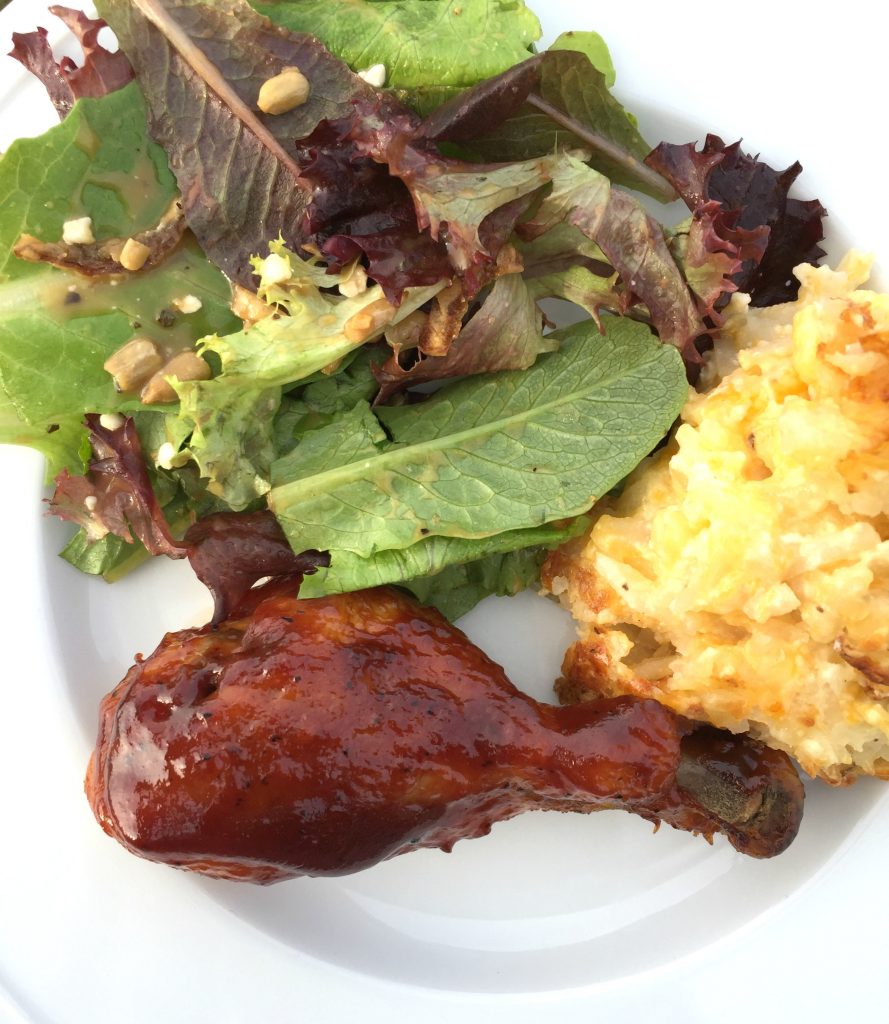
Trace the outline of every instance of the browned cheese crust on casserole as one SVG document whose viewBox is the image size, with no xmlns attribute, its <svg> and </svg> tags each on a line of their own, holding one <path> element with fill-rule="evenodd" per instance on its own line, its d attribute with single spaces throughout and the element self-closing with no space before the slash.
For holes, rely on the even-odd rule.
<svg viewBox="0 0 889 1024">
<path fill-rule="evenodd" d="M 867 773 L 889 778 L 889 298 L 861 288 L 871 267 L 868 258 L 851 252 L 836 269 L 798 267 L 802 287 L 798 301 L 764 309 L 750 308 L 745 296 L 734 296 L 699 391 L 692 391 L 674 439 L 635 471 L 618 497 L 600 503 L 590 533 L 553 553 L 543 571 L 544 588 L 561 599 L 577 620 L 580 638 L 568 651 L 558 687 L 564 701 L 627 693 L 654 697 L 679 713 L 737 732 L 749 730 L 758 738 L 793 755 L 807 772 L 839 785 Z"/>
</svg>

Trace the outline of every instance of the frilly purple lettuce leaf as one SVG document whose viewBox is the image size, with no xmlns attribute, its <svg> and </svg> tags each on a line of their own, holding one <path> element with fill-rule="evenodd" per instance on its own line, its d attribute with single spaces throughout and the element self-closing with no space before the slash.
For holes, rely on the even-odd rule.
<svg viewBox="0 0 889 1024">
<path fill-rule="evenodd" d="M 682 271 L 702 316 L 715 327 L 721 326 L 723 320 L 721 310 L 728 296 L 738 288 L 736 278 L 742 271 L 746 261 L 756 264 L 760 261 L 768 241 L 769 231 L 765 226 L 749 231 L 736 228 L 737 211 L 726 212 L 718 201 L 709 201 L 701 204 L 689 219 L 672 232 L 669 242 L 671 251 Z"/>
<path fill-rule="evenodd" d="M 104 20 L 88 18 L 83 12 L 62 6 L 50 6 L 49 11 L 63 21 L 78 41 L 83 51 L 83 64 L 79 67 L 70 57 L 64 56 L 57 62 L 48 41 L 48 33 L 43 27 L 29 33 L 13 33 L 13 49 L 9 54 L 16 59 L 43 83 L 61 119 L 65 118 L 77 100 L 84 97 L 101 97 L 126 85 L 133 77 L 133 70 L 125 54 L 108 50 L 98 42 L 98 34 L 105 25 Z"/>
<path fill-rule="evenodd" d="M 412 366 L 404 369 L 398 354 L 391 356 L 383 366 L 373 369 L 381 388 L 377 401 L 384 403 L 394 394 L 407 387 L 432 381 L 508 369 L 524 369 L 532 365 L 539 354 L 555 350 L 558 342 L 542 334 L 543 321 L 541 313 L 529 293 L 527 285 L 519 274 L 509 274 L 498 278 L 484 302 L 462 329 L 444 356 L 419 356 Z"/>
<path fill-rule="evenodd" d="M 526 239 L 532 239 L 565 222 L 578 229 L 597 245 L 619 277 L 625 309 L 639 301 L 647 308 L 651 322 L 663 343 L 676 346 L 689 368 L 699 364 L 701 357 L 694 343 L 707 329 L 665 239 L 663 229 L 630 194 L 612 186 L 608 179 L 566 153 L 554 173 L 552 191 L 543 201 L 532 219 L 521 225 L 520 232 Z"/>
<path fill-rule="evenodd" d="M 427 284 L 452 276 L 453 272 L 444 243 L 419 228 L 412 198 L 405 183 L 390 174 L 386 165 L 360 153 L 356 145 L 339 132 L 347 132 L 351 121 L 338 125 L 324 124 L 299 144 L 297 152 L 303 179 L 311 185 L 311 195 L 304 221 L 305 231 L 337 270 L 362 255 L 366 258 L 369 277 L 380 284 L 390 302 L 397 303 L 407 287 Z"/>
<path fill-rule="evenodd" d="M 85 420 L 93 453 L 85 476 L 72 476 L 64 469 L 57 478 L 55 491 L 49 502 L 50 512 L 83 528 L 91 540 L 98 540 L 111 533 L 130 543 L 136 537 L 152 555 L 167 555 L 174 558 L 185 557 L 185 547 L 172 537 L 151 483 L 134 421 L 131 417 L 123 418 L 120 426 L 105 426 L 97 414 L 88 414 Z"/>
<path fill-rule="evenodd" d="M 767 244 L 757 260 L 755 251 L 738 249 L 743 265 L 731 275 L 735 287 L 751 295 L 753 304 L 762 306 L 795 299 L 799 285 L 791 271 L 800 263 L 816 263 L 825 253 L 819 244 L 824 238 L 822 221 L 826 212 L 819 200 L 801 200 L 789 197 L 789 191 L 802 169 L 798 161 L 780 173 L 764 162 L 743 152 L 739 142 L 727 145 L 717 136 L 709 134 L 700 150 L 692 143 L 685 145 L 660 144 L 647 158 L 647 163 L 672 182 L 691 211 L 695 213 L 714 201 L 721 204 L 723 221 L 714 226 L 717 234 L 730 239 L 730 232 L 741 234 L 756 245 L 767 230 Z"/>
<path fill-rule="evenodd" d="M 329 554 L 316 551 L 293 552 L 276 518 L 268 510 L 253 513 L 219 513 L 203 518 L 189 528 L 185 536 L 190 564 L 199 580 L 205 584 L 214 596 L 214 611 L 212 623 L 216 624 L 228 617 L 255 583 L 267 577 L 304 576 L 330 564 Z"/>
<path fill-rule="evenodd" d="M 410 110 L 398 108 L 390 98 L 380 95 L 371 100 L 355 101 L 349 121 L 338 129 L 338 138 L 354 144 L 356 154 L 386 165 L 390 174 L 406 185 L 412 200 L 419 229 L 428 229 L 434 239 L 444 238 L 451 262 L 456 270 L 463 272 L 482 258 L 493 259 L 497 254 L 485 252 L 479 237 L 480 226 L 486 217 L 501 207 L 533 192 L 548 181 L 553 157 L 508 164 L 477 165 L 443 156 L 435 145 L 423 138 L 421 121 Z"/>
<path fill-rule="evenodd" d="M 88 542 L 112 535 L 132 544 L 136 537 L 151 555 L 165 555 L 174 559 L 188 558 L 193 570 L 215 597 L 214 624 L 225 618 L 257 580 L 270 576 L 303 575 L 330 563 L 325 553 L 310 551 L 294 554 L 271 512 L 213 514 L 191 525 L 181 540 L 174 539 L 150 480 L 134 420 L 127 416 L 119 426 L 104 426 L 98 414 L 85 417 L 93 453 L 85 476 L 71 476 L 66 469 L 59 474 L 54 494 L 49 503 L 50 512 L 81 527 Z"/>
</svg>

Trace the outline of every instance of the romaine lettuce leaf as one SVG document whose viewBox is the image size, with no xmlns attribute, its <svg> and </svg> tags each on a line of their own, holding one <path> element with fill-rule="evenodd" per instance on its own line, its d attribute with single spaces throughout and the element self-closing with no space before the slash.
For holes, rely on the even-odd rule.
<svg viewBox="0 0 889 1024">
<path fill-rule="evenodd" d="M 408 580 L 399 584 L 414 594 L 421 603 L 435 605 L 449 620 L 454 621 L 471 610 L 475 605 L 488 596 L 512 596 L 523 590 L 539 585 L 539 572 L 548 550 L 544 547 L 528 547 L 489 556 L 463 564 L 454 564 L 436 575 Z"/>
<path fill-rule="evenodd" d="M 599 33 L 592 31 L 570 31 L 560 34 L 550 47 L 550 51 L 564 50 L 579 52 L 585 55 L 595 69 L 603 75 L 605 86 L 609 89 L 615 85 L 616 79 L 616 71 L 606 42 Z"/>
<path fill-rule="evenodd" d="M 404 549 L 381 551 L 366 559 L 344 550 L 332 551 L 330 565 L 304 581 L 301 594 L 306 597 L 345 592 L 391 583 L 403 585 L 409 580 L 411 589 L 429 603 L 440 604 L 455 587 L 463 591 L 456 614 L 462 614 L 483 597 L 491 593 L 513 593 L 533 583 L 542 559 L 542 553 L 583 532 L 589 524 L 583 516 L 575 519 L 517 530 L 505 531 L 483 539 L 430 536 Z M 529 552 L 526 556 L 511 558 L 521 550 Z"/>
<path fill-rule="evenodd" d="M 366 558 L 382 551 L 407 548 L 429 536 L 477 539 L 578 515 L 617 482 L 661 439 L 686 399 L 687 386 L 679 354 L 657 342 L 643 324 L 611 319 L 604 337 L 590 321 L 557 333 L 560 350 L 540 357 L 531 369 L 491 374 L 449 385 L 421 404 L 377 409 L 379 420 L 364 406 L 325 428 L 306 434 L 289 459 L 272 467 L 273 487 L 267 498 L 294 549 L 345 550 Z"/>
</svg>

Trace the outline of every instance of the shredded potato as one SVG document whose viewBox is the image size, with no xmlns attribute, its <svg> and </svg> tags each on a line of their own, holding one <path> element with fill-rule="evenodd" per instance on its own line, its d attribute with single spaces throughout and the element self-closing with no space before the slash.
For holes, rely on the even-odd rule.
<svg viewBox="0 0 889 1024">
<path fill-rule="evenodd" d="M 745 296 L 734 295 L 699 391 L 692 391 L 671 445 L 641 464 L 617 498 L 600 503 L 590 533 L 553 552 L 543 570 L 544 586 L 563 601 L 578 621 L 580 640 L 568 650 L 559 687 L 563 699 L 587 699 L 601 694 L 632 693 L 655 698 L 682 714 L 735 731 L 746 731 L 795 756 L 804 770 L 834 783 L 850 782 L 860 773 L 889 777 L 889 331 L 889 296 L 862 290 L 871 262 L 854 251 L 834 270 L 804 266 L 795 271 L 802 284 L 798 301 L 764 309 L 751 309 Z"/>
</svg>

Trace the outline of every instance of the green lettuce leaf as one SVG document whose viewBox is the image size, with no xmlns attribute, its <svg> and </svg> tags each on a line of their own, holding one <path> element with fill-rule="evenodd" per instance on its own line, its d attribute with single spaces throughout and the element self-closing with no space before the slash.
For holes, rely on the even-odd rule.
<svg viewBox="0 0 889 1024">
<path fill-rule="evenodd" d="M 103 98 L 80 100 L 65 121 L 37 138 L 16 141 L 0 161 L 0 384 L 21 423 L 38 430 L 57 425 L 64 432 L 49 450 L 56 464 L 66 458 L 57 445 L 65 438 L 73 440 L 73 431 L 86 411 L 109 412 L 138 404 L 116 392 L 103 363 L 110 354 L 135 335 L 148 336 L 167 346 L 189 346 L 204 334 L 232 329 L 238 322 L 229 310 L 230 288 L 222 275 L 206 260 L 192 238 L 157 268 L 112 279 L 89 278 L 15 258 L 11 249 L 23 232 L 51 242 L 61 237 L 65 220 L 90 215 L 96 237 L 125 237 L 156 223 L 177 193 L 162 150 L 147 139 L 144 104 L 137 86 L 132 84 Z M 160 326 L 158 316 L 184 295 L 195 295 L 203 304 L 197 313 L 178 316 L 173 326 Z"/>
<path fill-rule="evenodd" d="M 530 585 L 536 577 L 544 552 L 583 532 L 588 524 L 584 516 L 577 519 L 504 532 L 482 539 L 430 536 L 405 549 L 381 551 L 366 559 L 347 551 L 331 551 L 331 564 L 303 582 L 301 594 L 308 597 L 345 592 L 386 584 L 407 585 L 425 601 L 440 606 L 443 600 L 458 601 L 452 592 L 461 591 L 458 614 L 462 614 L 483 597 L 492 593 L 509 594 Z M 518 557 L 520 550 L 529 553 Z"/>
<path fill-rule="evenodd" d="M 619 311 L 622 305 L 622 297 L 618 289 L 618 278 L 616 274 L 606 277 L 599 276 L 582 266 L 576 266 L 568 269 L 531 279 L 527 283 L 529 294 L 537 301 L 547 298 L 558 298 L 570 302 L 584 310 L 598 320 L 600 312 L 604 310 Z"/>
<path fill-rule="evenodd" d="M 284 395 L 273 425 L 274 445 L 279 458 L 291 452 L 304 433 L 329 424 L 340 414 L 349 411 L 360 402 L 371 402 L 379 387 L 372 368 L 385 359 L 389 349 L 384 341 L 374 345 L 366 346 L 347 359 L 335 374 L 319 374 L 307 383 L 301 385 Z"/>
<path fill-rule="evenodd" d="M 656 341 L 644 325 L 613 319 L 603 337 L 589 321 L 557 333 L 560 350 L 540 357 L 531 369 L 496 373 L 451 384 L 421 404 L 378 409 L 379 421 L 368 408 L 359 406 L 345 419 L 305 435 L 290 458 L 272 466 L 273 487 L 267 498 L 294 549 L 345 550 L 367 558 L 381 551 L 407 548 L 429 536 L 477 539 L 570 517 L 585 511 L 648 453 L 667 431 L 687 396 L 687 385 L 678 353 Z"/>
<path fill-rule="evenodd" d="M 358 402 L 353 408 L 340 414 L 327 426 L 306 432 L 291 453 L 275 461 L 271 467 L 272 486 L 282 486 L 295 479 L 304 478 L 307 472 L 311 473 L 325 466 L 349 466 L 377 453 L 381 449 L 388 446 L 387 434 L 367 402 Z"/>
<path fill-rule="evenodd" d="M 268 471 L 277 454 L 275 421 L 282 395 L 280 387 L 243 389 L 232 386 L 224 377 L 194 384 L 176 384 L 180 397 L 179 418 L 184 432 L 190 429 L 187 452 L 195 461 L 210 493 L 223 500 L 231 509 L 241 511 L 269 490 Z"/>
<path fill-rule="evenodd" d="M 456 564 L 433 576 L 404 581 L 400 585 L 414 594 L 421 603 L 435 605 L 449 620 L 454 621 L 471 610 L 475 605 L 488 596 L 512 596 L 539 583 L 540 569 L 548 551 L 546 547 L 530 547 L 493 555 L 463 564 Z"/>
<path fill-rule="evenodd" d="M 528 56 L 541 32 L 539 21 L 521 0 L 264 0 L 250 0 L 254 8 L 290 30 L 316 35 L 328 49 L 358 71 L 381 62 L 387 68 L 386 87 L 404 91 L 404 98 L 423 113 L 449 95 L 504 70 Z"/>
<path fill-rule="evenodd" d="M 559 35 L 549 48 L 552 51 L 565 50 L 583 53 L 588 59 L 593 67 L 603 75 L 605 86 L 610 89 L 616 84 L 616 74 L 613 62 L 606 42 L 599 33 L 591 31 L 569 31 Z"/>
<path fill-rule="evenodd" d="M 5 393 L 0 390 L 0 444 L 12 444 L 34 448 L 45 457 L 45 482 L 50 483 L 61 470 L 67 467 L 75 475 L 85 471 L 89 450 L 86 428 L 76 421 L 50 427 L 32 426 L 23 422 L 18 415 L 15 407 Z"/>
<path fill-rule="evenodd" d="M 366 345 L 356 352 L 353 358 L 334 374 L 319 374 L 316 379 L 304 385 L 296 392 L 306 411 L 306 419 L 301 425 L 301 430 L 324 424 L 320 421 L 325 417 L 329 419 L 354 407 L 360 401 L 371 401 L 377 390 L 377 382 L 373 368 L 384 360 L 390 351 L 385 342 L 374 345 Z"/>
</svg>

